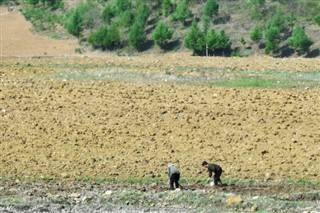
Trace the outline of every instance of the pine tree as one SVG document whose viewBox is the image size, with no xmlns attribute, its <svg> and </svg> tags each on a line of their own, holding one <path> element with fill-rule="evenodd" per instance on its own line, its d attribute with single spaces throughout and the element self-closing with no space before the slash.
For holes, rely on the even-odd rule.
<svg viewBox="0 0 320 213">
<path fill-rule="evenodd" d="M 189 49 L 193 50 L 193 55 L 202 55 L 204 52 L 206 46 L 206 42 L 204 33 L 199 30 L 197 26 L 197 22 L 194 20 L 192 23 L 191 29 L 189 31 L 186 36 L 184 40 L 184 46 Z"/>
<path fill-rule="evenodd" d="M 71 34 L 72 34 L 78 37 L 80 36 L 82 31 L 83 31 L 83 17 L 80 11 L 80 9 L 76 8 L 70 17 L 70 19 L 67 25 L 67 31 Z"/>
<path fill-rule="evenodd" d="M 259 40 L 261 40 L 263 36 L 262 29 L 259 25 L 256 25 L 252 31 L 250 33 L 250 38 L 253 42 L 257 43 L 261 41 Z"/>
<path fill-rule="evenodd" d="M 219 9 L 219 5 L 216 0 L 207 0 L 207 1 L 204 8 L 204 15 L 210 18 L 211 18 L 216 15 L 218 15 Z"/>
<path fill-rule="evenodd" d="M 174 14 L 174 18 L 177 20 L 179 20 L 185 27 L 186 23 L 186 19 L 190 17 L 191 15 L 191 13 L 188 5 L 188 1 L 186 0 L 182 0 L 177 6 L 177 8 Z"/>
<path fill-rule="evenodd" d="M 314 17 L 315 22 L 320 26 L 320 13 L 318 14 Z"/>
<path fill-rule="evenodd" d="M 305 33 L 305 31 L 302 27 L 297 27 L 294 31 L 293 30 L 292 37 L 290 37 L 288 41 L 288 45 L 289 45 L 295 48 L 299 54 L 303 54 L 307 52 L 308 52 L 310 47 L 313 43 L 308 37 Z"/>
<path fill-rule="evenodd" d="M 157 26 L 152 35 L 152 37 L 155 42 L 160 48 L 165 49 L 166 45 L 167 45 L 167 41 L 171 39 L 173 34 L 173 30 L 169 29 L 163 22 L 159 22 L 157 25 Z"/>
<path fill-rule="evenodd" d="M 266 31 L 265 35 L 266 37 L 266 42 L 265 53 L 267 54 L 272 53 L 276 53 L 278 50 L 280 42 L 280 29 L 276 26 L 270 26 Z"/>
<path fill-rule="evenodd" d="M 172 0 L 164 0 L 163 4 L 163 8 L 164 14 L 166 17 L 170 15 L 173 9 L 173 5 L 171 1 Z"/>
<path fill-rule="evenodd" d="M 132 27 L 131 28 L 129 32 L 129 41 L 132 46 L 136 49 L 138 50 L 142 50 L 146 40 L 146 34 L 144 28 L 144 23 L 141 23 L 141 20 L 136 20 Z"/>
</svg>

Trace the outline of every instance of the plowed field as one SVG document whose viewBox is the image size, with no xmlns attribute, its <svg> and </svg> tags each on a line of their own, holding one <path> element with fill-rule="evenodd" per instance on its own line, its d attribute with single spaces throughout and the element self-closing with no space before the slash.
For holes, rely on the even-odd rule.
<svg viewBox="0 0 320 213">
<path fill-rule="evenodd" d="M 1 68 L 0 107 L 1 112 L 0 159 L 0 176 L 24 176 L 68 178 L 87 177 L 165 177 L 165 166 L 169 161 L 177 164 L 183 176 L 197 178 L 207 176 L 200 163 L 204 160 L 220 164 L 224 170 L 223 177 L 276 180 L 281 179 L 304 179 L 319 180 L 320 162 L 320 95 L 318 87 L 306 88 L 251 88 L 210 86 L 204 83 L 192 84 L 192 79 L 185 83 L 177 79 L 191 77 L 212 76 L 214 72 L 201 72 L 201 69 L 220 69 L 224 66 L 240 68 L 245 67 L 259 71 L 259 66 L 255 67 L 255 61 L 259 61 L 267 70 L 278 64 L 278 70 L 293 69 L 286 66 L 295 63 L 305 70 L 299 69 L 302 74 L 312 69 L 317 60 L 287 59 L 285 64 L 282 60 L 266 58 L 199 58 L 177 55 L 122 57 L 108 55 L 98 58 L 88 57 L 66 58 L 5 58 Z M 142 79 L 135 79 L 139 72 L 145 74 Z M 177 73 L 178 68 L 184 67 L 180 73 L 180 78 Z M 116 80 L 110 77 L 120 74 Z"/>
<path fill-rule="evenodd" d="M 241 77 L 245 72 L 254 71 L 253 76 L 259 77 L 259 72 L 281 71 L 286 76 L 313 78 L 320 78 L 307 74 L 314 72 L 320 67 L 320 59 L 276 59 L 268 57 L 236 58 L 205 58 L 191 57 L 189 53 L 178 53 L 129 57 L 118 57 L 110 54 L 88 53 L 81 57 L 70 57 L 77 46 L 74 41 L 55 41 L 29 32 L 30 25 L 22 17 L 17 8 L 10 14 L 2 6 L 1 11 L 2 36 L 0 78 L 0 176 L 51 176 L 59 178 L 94 177 L 100 176 L 122 178 L 131 177 L 165 177 L 165 166 L 169 161 L 178 165 L 183 176 L 198 178 L 206 175 L 200 164 L 204 160 L 220 164 L 224 170 L 223 177 L 238 178 L 271 179 L 305 178 L 319 181 L 320 161 L 320 98 L 319 87 L 300 86 L 292 88 L 262 88 L 220 87 L 211 85 L 210 80 Z"/>
<path fill-rule="evenodd" d="M 40 211 L 57 212 L 133 212 L 150 211 L 173 212 L 224 212 L 228 211 L 305 212 L 319 211 L 320 149 L 320 59 L 276 59 L 268 57 L 234 58 L 211 57 L 207 58 L 191 57 L 189 53 L 177 53 L 124 57 L 96 52 L 75 56 L 74 51 L 78 46 L 76 40 L 54 40 L 29 31 L 31 25 L 23 19 L 17 8 L 9 14 L 4 7 L 0 7 L 1 36 L 0 95 L 0 211 L 21 212 L 36 212 Z M 164 181 L 139 183 L 145 177 L 166 178 L 166 166 L 169 161 L 178 166 L 184 179 L 184 190 L 170 193 Z M 229 185 L 224 187 L 209 187 L 201 178 L 207 178 L 206 170 L 200 166 L 203 160 L 219 164 L 223 167 L 222 181 L 228 181 Z M 235 194 L 242 197 L 240 203 L 227 204 Z M 108 178 L 128 180 L 118 182 L 100 183 Z M 301 184 L 288 184 L 288 179 L 293 179 Z"/>
</svg>

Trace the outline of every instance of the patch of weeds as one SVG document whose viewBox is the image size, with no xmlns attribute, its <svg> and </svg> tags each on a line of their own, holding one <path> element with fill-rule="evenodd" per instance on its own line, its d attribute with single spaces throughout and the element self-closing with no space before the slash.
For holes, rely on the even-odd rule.
<svg viewBox="0 0 320 213">
<path fill-rule="evenodd" d="M 20 204 L 23 202 L 18 198 L 5 198 L 0 200 L 2 203 L 13 204 Z"/>
<path fill-rule="evenodd" d="M 243 77 L 235 78 L 220 80 L 211 83 L 214 85 L 229 87 L 250 87 L 269 88 L 275 88 L 273 87 L 282 88 L 292 88 L 296 86 L 296 84 L 295 83 L 288 80 L 268 79 L 260 77 Z"/>
<path fill-rule="evenodd" d="M 119 181 L 115 178 L 111 177 L 82 177 L 77 179 L 77 180 L 81 182 L 85 182 L 100 183 L 115 183 Z"/>
<path fill-rule="evenodd" d="M 155 183 L 162 182 L 162 179 L 160 178 L 140 178 L 132 177 L 128 177 L 127 180 L 128 183 L 132 184 L 139 183 L 139 184 L 144 183 Z"/>
<path fill-rule="evenodd" d="M 81 48 L 76 48 L 75 51 L 75 53 L 82 54 L 83 52 Z"/>
<path fill-rule="evenodd" d="M 320 181 L 313 181 L 308 179 L 302 178 L 298 179 L 289 179 L 285 181 L 286 183 L 291 184 L 306 186 L 320 186 Z"/>
<path fill-rule="evenodd" d="M 139 191 L 131 190 L 130 191 L 126 191 L 120 198 L 120 200 L 126 203 L 126 204 L 135 205 L 133 204 L 138 204 L 139 202 L 144 200 L 143 195 L 143 193 Z"/>
<path fill-rule="evenodd" d="M 50 176 L 45 176 L 40 178 L 46 183 L 50 183 L 48 182 L 54 181 L 54 177 Z"/>
</svg>

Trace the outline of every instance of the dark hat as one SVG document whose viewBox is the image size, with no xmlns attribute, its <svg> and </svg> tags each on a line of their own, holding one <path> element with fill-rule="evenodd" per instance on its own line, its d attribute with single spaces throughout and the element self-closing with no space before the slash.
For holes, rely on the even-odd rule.
<svg viewBox="0 0 320 213">
<path fill-rule="evenodd" d="M 208 164 L 206 161 L 203 161 L 202 164 L 202 166 L 204 166 Z"/>
</svg>

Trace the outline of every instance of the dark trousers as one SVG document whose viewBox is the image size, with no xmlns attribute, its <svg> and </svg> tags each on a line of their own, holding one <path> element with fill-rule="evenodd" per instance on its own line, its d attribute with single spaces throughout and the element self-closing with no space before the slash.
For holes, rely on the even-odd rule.
<svg viewBox="0 0 320 213">
<path fill-rule="evenodd" d="M 214 172 L 214 184 L 217 185 L 219 184 L 222 185 L 222 181 L 221 181 L 220 177 L 222 173 L 222 170 L 218 170 L 218 172 L 217 170 L 215 174 Z"/>
<path fill-rule="evenodd" d="M 170 178 L 170 190 L 173 190 L 174 188 L 174 183 L 177 189 L 178 188 L 181 186 L 179 184 L 180 174 L 174 173 L 176 174 L 172 174 Z"/>
</svg>

